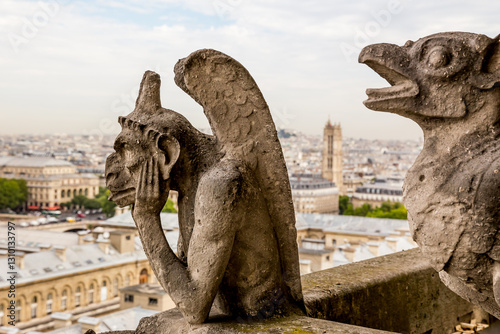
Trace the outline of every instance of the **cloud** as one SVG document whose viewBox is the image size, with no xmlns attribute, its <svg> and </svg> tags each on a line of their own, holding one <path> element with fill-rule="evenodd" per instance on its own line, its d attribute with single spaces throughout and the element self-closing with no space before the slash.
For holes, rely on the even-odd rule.
<svg viewBox="0 0 500 334">
<path fill-rule="evenodd" d="M 334 1 L 194 0 L 185 1 L 167 0 L 123 0 L 66 1 L 46 23 L 38 25 L 35 33 L 15 51 L 9 38 L 13 33 L 23 37 L 23 31 L 41 10 L 40 2 L 21 0 L 5 0 L 0 3 L 0 70 L 2 74 L 0 85 L 5 96 L 0 102 L 4 121 L 0 125 L 0 133 L 82 132 L 103 128 L 102 123 L 115 122 L 119 113 L 127 113 L 132 108 L 136 90 L 144 71 L 149 68 L 162 74 L 162 98 L 164 106 L 180 111 L 198 127 L 208 126 L 200 107 L 173 84 L 173 66 L 177 60 L 200 48 L 216 48 L 234 57 L 247 67 L 258 83 L 270 106 L 291 115 L 288 126 L 310 133 L 320 133 L 330 114 L 332 121 L 343 123 L 345 136 L 376 138 L 417 138 L 422 135 L 417 126 L 397 116 L 369 111 L 362 104 L 365 88 L 385 86 L 385 82 L 369 69 L 356 63 L 357 53 L 364 45 L 378 42 L 403 43 L 438 31 L 465 30 L 494 36 L 500 32 L 500 26 L 495 16 L 500 4 L 482 1 L 419 1 L 399 0 L 400 10 L 384 20 L 382 13 L 388 12 L 390 4 L 397 0 Z M 49 6 L 61 0 L 43 0 Z M 351 47 L 349 56 L 341 47 Z M 104 132 L 116 131 L 107 126 Z"/>
</svg>

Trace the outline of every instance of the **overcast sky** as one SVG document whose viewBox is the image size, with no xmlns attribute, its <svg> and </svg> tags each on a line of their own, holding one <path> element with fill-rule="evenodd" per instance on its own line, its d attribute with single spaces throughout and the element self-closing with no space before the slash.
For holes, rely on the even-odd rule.
<svg viewBox="0 0 500 334">
<path fill-rule="evenodd" d="M 213 48 L 232 56 L 245 66 L 257 82 L 273 112 L 276 124 L 280 127 L 296 129 L 309 134 L 320 133 L 328 118 L 343 125 L 343 136 L 377 139 L 419 139 L 422 135 L 420 129 L 409 120 L 394 115 L 370 111 L 363 106 L 366 88 L 387 86 L 386 82 L 366 66 L 357 63 L 357 54 L 364 45 L 381 42 L 400 44 L 440 31 L 465 31 L 485 34 L 493 38 L 500 33 L 500 2 L 487 1 L 427 0 L 300 1 L 282 0 L 46 0 L 42 1 L 0 0 L 0 111 L 0 134 L 31 133 L 72 133 L 113 134 L 118 132 L 117 117 L 132 111 L 142 73 L 150 68 L 162 76 L 162 105 L 185 115 L 198 128 L 208 127 L 202 108 L 173 83 L 173 67 L 177 60 L 198 49 Z"/>
</svg>

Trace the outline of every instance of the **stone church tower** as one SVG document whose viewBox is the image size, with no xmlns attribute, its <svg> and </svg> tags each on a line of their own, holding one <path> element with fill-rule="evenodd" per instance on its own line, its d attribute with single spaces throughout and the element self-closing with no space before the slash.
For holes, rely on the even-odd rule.
<svg viewBox="0 0 500 334">
<path fill-rule="evenodd" d="M 342 136 L 340 123 L 332 125 L 329 119 L 324 128 L 322 168 L 322 177 L 335 182 L 339 190 L 340 194 L 344 194 L 342 167 L 343 169 L 342 158 L 343 157 L 342 150 Z"/>
</svg>

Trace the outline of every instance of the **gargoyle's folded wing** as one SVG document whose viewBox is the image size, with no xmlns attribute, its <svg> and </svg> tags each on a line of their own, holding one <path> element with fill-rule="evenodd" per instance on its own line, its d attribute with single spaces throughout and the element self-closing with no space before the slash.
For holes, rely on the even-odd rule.
<svg viewBox="0 0 500 334">
<path fill-rule="evenodd" d="M 238 159 L 247 163 L 253 170 L 266 201 L 276 235 L 278 240 L 283 276 L 293 298 L 302 306 L 303 300 L 301 288 L 293 204 L 288 176 L 281 148 L 270 112 L 262 94 L 248 71 L 236 60 L 218 51 L 203 48 L 178 61 L 175 67 L 175 83 L 203 107 L 214 134 L 220 143 L 227 158 Z"/>
</svg>

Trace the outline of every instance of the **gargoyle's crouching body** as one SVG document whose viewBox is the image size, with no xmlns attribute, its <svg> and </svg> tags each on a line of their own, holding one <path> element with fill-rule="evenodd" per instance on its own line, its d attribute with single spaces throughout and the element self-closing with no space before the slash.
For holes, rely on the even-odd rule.
<svg viewBox="0 0 500 334">
<path fill-rule="evenodd" d="M 360 61 L 368 65 L 390 82 L 393 87 L 367 90 L 368 99 L 364 102 L 367 107 L 375 110 L 392 112 L 414 120 L 423 129 L 425 142 L 421 153 L 407 175 L 404 187 L 404 203 L 408 210 L 410 226 L 415 240 L 427 256 L 445 284 L 463 297 L 481 306 L 496 317 L 500 317 L 500 99 L 500 47 L 498 38 L 491 39 L 483 35 L 454 32 L 431 35 L 415 42 L 409 41 L 402 47 L 389 44 L 378 44 L 365 47 L 360 56 Z"/>
<path fill-rule="evenodd" d="M 135 221 L 147 256 L 159 282 L 168 292 L 185 319 L 192 324 L 200 324 L 206 320 L 213 305 L 221 313 L 235 317 L 263 319 L 271 316 L 304 313 L 298 266 L 298 255 L 291 194 L 283 158 L 268 109 L 253 80 L 240 64 L 227 56 L 212 50 L 202 50 L 193 54 L 176 69 L 177 81 L 181 72 L 183 81 L 179 85 L 203 105 L 216 136 L 205 135 L 197 130 L 181 115 L 173 111 L 161 108 L 159 93 L 160 81 L 158 74 L 145 72 L 135 110 L 129 116 L 119 118 L 123 130 L 115 140 L 115 152 L 108 157 L 106 168 L 106 181 L 111 193 L 110 199 L 122 206 L 133 205 L 132 214 Z M 179 224 L 180 233 L 177 257 L 166 240 L 160 223 L 160 214 L 170 190 L 178 190 Z M 269 160 L 259 159 L 259 152 Z M 202 66 L 202 71 L 195 70 L 196 66 Z"/>
</svg>

